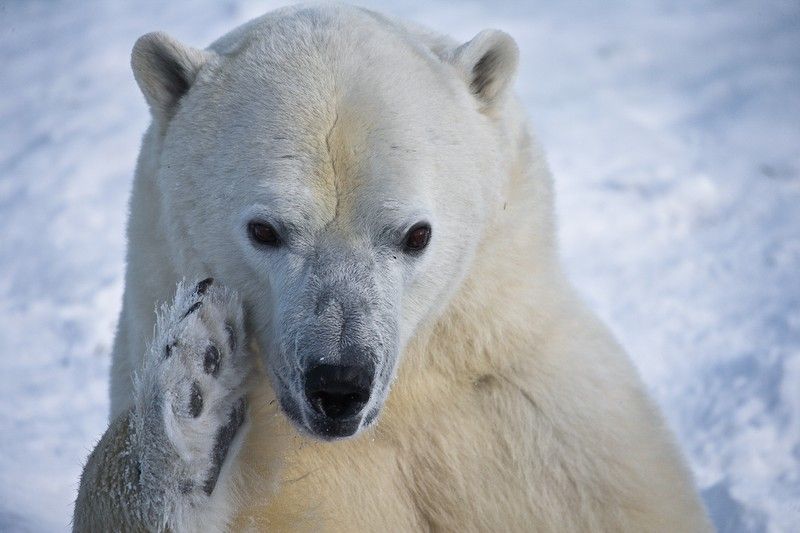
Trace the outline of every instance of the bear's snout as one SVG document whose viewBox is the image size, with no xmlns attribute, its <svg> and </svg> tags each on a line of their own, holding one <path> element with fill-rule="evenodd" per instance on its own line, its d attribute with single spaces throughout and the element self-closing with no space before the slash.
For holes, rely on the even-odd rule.
<svg viewBox="0 0 800 533">
<path fill-rule="evenodd" d="M 360 413 L 370 398 L 375 373 L 373 365 L 348 365 L 320 364 L 313 367 L 305 374 L 305 392 L 308 403 L 316 413 L 337 422 L 351 419 Z"/>
</svg>

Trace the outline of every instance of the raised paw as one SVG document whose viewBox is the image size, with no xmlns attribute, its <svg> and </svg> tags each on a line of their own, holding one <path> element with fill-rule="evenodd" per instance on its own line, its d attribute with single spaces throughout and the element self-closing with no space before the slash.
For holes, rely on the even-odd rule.
<svg viewBox="0 0 800 533">
<path fill-rule="evenodd" d="M 162 308 L 158 316 L 155 334 L 148 354 L 139 388 L 143 391 L 141 408 L 143 423 L 161 423 L 166 438 L 178 457 L 176 472 L 181 493 L 190 494 L 201 491 L 210 496 L 216 485 L 220 473 L 246 417 L 245 380 L 251 369 L 251 362 L 244 336 L 242 305 L 234 293 L 209 278 L 194 284 L 179 284 L 174 302 Z"/>
</svg>

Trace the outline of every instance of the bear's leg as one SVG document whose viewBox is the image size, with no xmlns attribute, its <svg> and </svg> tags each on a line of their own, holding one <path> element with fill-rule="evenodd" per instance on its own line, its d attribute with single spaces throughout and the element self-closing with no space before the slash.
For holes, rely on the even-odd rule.
<svg viewBox="0 0 800 533">
<path fill-rule="evenodd" d="M 245 381 L 253 365 L 245 337 L 242 309 L 236 295 L 209 279 L 190 286 L 179 284 L 174 302 L 159 311 L 154 337 L 135 380 L 134 407 L 112 423 L 91 455 L 84 469 L 73 521 L 75 530 L 222 530 L 233 511 L 231 466 L 246 429 Z"/>
</svg>

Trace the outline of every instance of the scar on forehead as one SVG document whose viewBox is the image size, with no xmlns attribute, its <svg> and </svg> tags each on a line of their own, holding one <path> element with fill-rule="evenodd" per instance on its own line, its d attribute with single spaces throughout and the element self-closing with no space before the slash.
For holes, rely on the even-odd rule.
<svg viewBox="0 0 800 533">
<path fill-rule="evenodd" d="M 336 219 L 347 215 L 351 210 L 350 193 L 358 186 L 363 170 L 363 158 L 366 152 L 367 131 L 368 127 L 364 122 L 364 118 L 347 106 L 340 105 L 334 110 L 324 141 L 326 165 L 321 186 L 324 190 L 319 192 L 332 196 L 333 200 L 332 218 Z"/>
</svg>

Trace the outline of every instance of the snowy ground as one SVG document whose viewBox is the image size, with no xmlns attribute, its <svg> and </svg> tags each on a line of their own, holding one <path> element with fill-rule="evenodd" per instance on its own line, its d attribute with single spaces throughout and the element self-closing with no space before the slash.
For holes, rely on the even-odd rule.
<svg viewBox="0 0 800 533">
<path fill-rule="evenodd" d="M 721 531 L 800 531 L 800 4 L 796 1 L 678 1 L 440 2 L 405 0 L 385 5 L 368 1 L 365 5 L 411 18 L 465 39 L 486 26 L 505 28 L 521 43 L 522 63 L 518 88 L 546 146 L 556 177 L 564 256 L 577 285 L 627 346 L 685 448 L 715 522 Z M 82 462 L 106 425 L 108 355 L 122 290 L 126 196 L 147 113 L 128 68 L 128 52 L 137 35 L 161 28 L 191 44 L 204 45 L 237 24 L 275 7 L 278 3 L 249 1 L 164 3 L 150 0 L 121 5 L 103 2 L 0 1 L 0 355 L 0 531 L 54 531 L 67 529 Z"/>
</svg>

